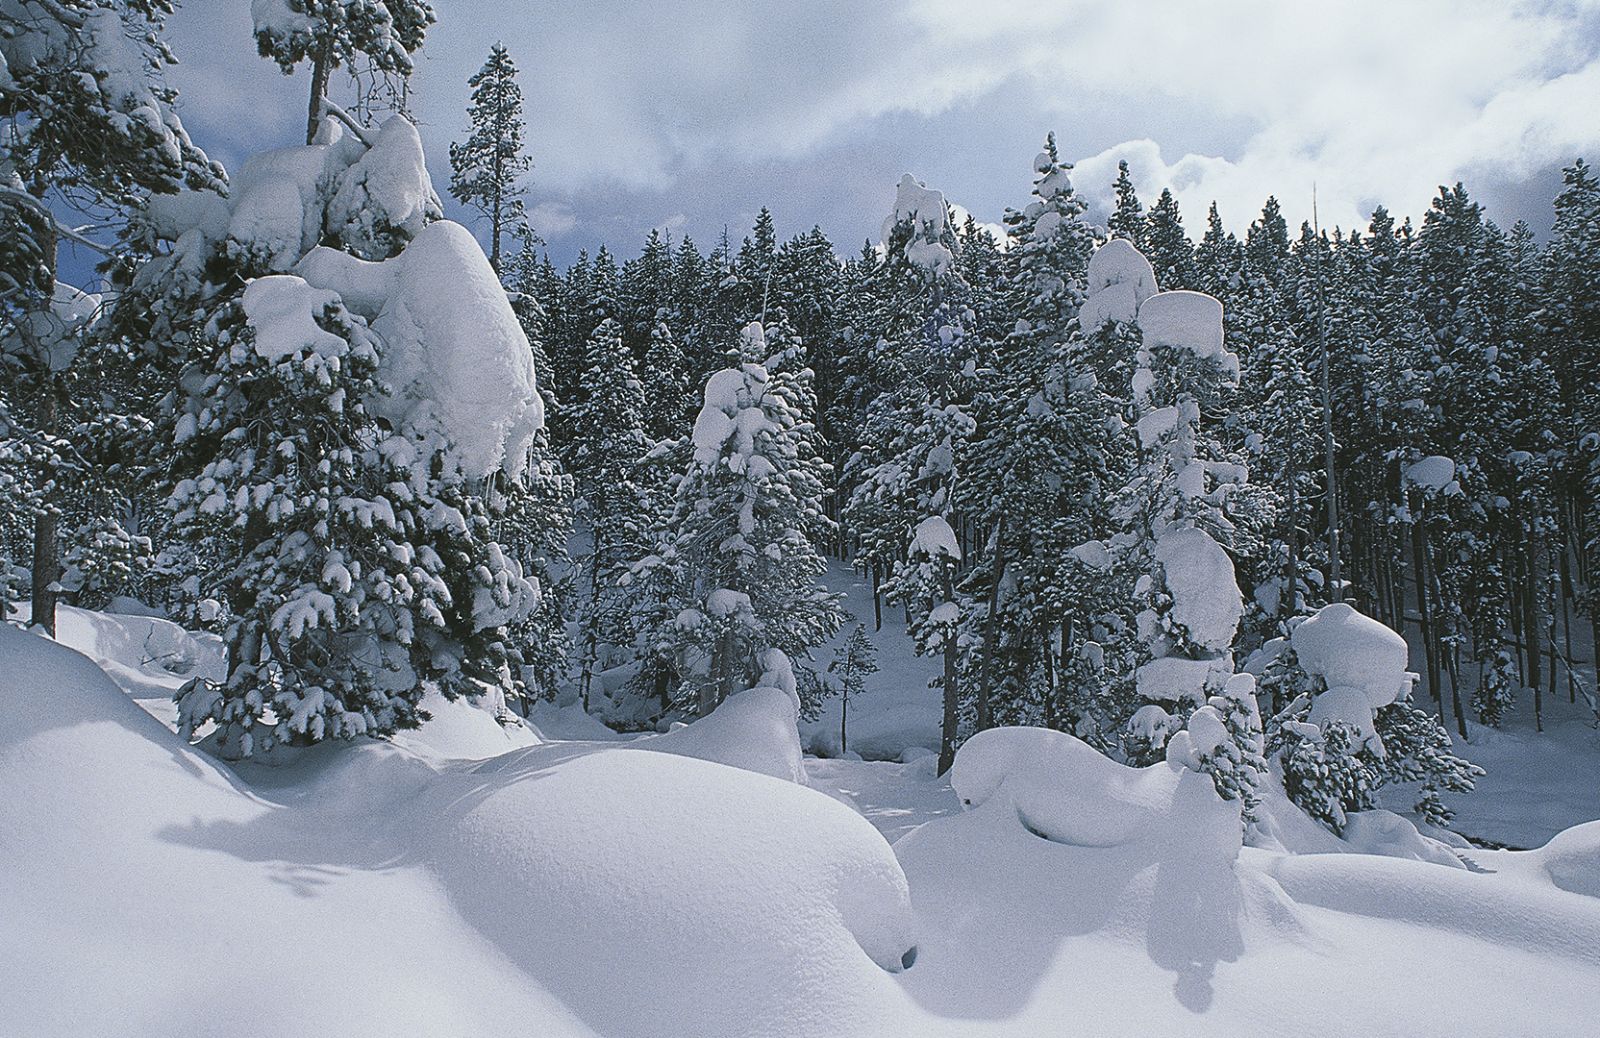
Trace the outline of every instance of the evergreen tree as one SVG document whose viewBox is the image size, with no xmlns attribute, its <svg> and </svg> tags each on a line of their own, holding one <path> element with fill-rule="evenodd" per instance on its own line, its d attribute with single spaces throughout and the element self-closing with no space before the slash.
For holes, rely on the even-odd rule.
<svg viewBox="0 0 1600 1038">
<path fill-rule="evenodd" d="M 579 516 L 587 525 L 592 543 L 585 564 L 589 587 L 586 606 L 580 619 L 581 693 L 588 703 L 594 670 L 601 663 L 604 644 L 623 644 L 623 618 L 614 611 L 616 582 L 626 565 L 639 556 L 650 520 L 648 496 L 640 481 L 640 467 L 648 446 L 643 426 L 644 394 L 616 320 L 607 316 L 591 334 L 580 381 L 581 400 L 568 411 L 570 445 L 567 466 L 575 481 Z"/>
<path fill-rule="evenodd" d="M 1118 175 L 1114 183 L 1115 203 L 1113 211 L 1108 221 L 1108 228 L 1112 236 L 1128 239 L 1136 248 L 1143 249 L 1147 243 L 1148 221 L 1134 188 L 1127 161 L 1118 160 Z"/>
<path fill-rule="evenodd" d="M 467 81 L 472 92 L 467 114 L 472 130 L 466 142 L 451 144 L 449 154 L 452 172 L 450 190 L 453 197 L 490 221 L 490 264 L 497 272 L 502 272 L 501 247 L 503 235 L 518 226 L 525 217 L 521 180 L 531 168 L 531 160 L 523 153 L 522 92 L 516 81 L 517 70 L 505 45 L 496 42 L 485 65 Z"/>
<path fill-rule="evenodd" d="M 412 56 L 421 46 L 428 27 L 435 22 L 435 14 L 428 0 L 292 0 L 258 0 L 252 4 L 255 37 L 260 55 L 274 60 L 287 76 L 303 61 L 311 62 L 312 76 L 305 143 L 313 143 L 324 114 L 331 72 L 338 67 L 352 67 L 360 55 L 378 71 L 408 77 L 413 67 Z"/>
<path fill-rule="evenodd" d="M 865 624 L 856 624 L 828 666 L 829 672 L 838 675 L 841 704 L 839 750 L 841 755 L 848 752 L 847 732 L 848 710 L 852 698 L 858 698 L 865 690 L 866 678 L 879 670 L 876 660 L 877 651 L 866 632 Z"/>
<path fill-rule="evenodd" d="M 708 378 L 691 442 L 694 455 L 676 485 L 672 513 L 658 526 L 657 549 L 634 566 L 631 579 L 646 588 L 667 588 L 664 604 L 653 611 L 659 625 L 649 644 L 674 668 L 681 703 L 702 715 L 767 672 L 782 670 L 771 653 L 799 662 L 840 628 L 843 617 L 837 598 L 817 582 L 826 566 L 814 546 L 832 525 L 821 509 L 827 466 L 805 446 L 813 419 L 805 411 L 809 372 L 778 369 L 748 359 Z M 750 324 L 743 335 L 743 353 L 746 358 L 765 356 L 768 346 L 762 326 Z M 813 702 L 799 704 L 804 712 L 816 708 Z"/>
<path fill-rule="evenodd" d="M 489 263 L 464 227 L 438 219 L 416 129 L 398 115 L 384 124 L 371 144 L 333 134 L 315 152 L 328 171 L 311 198 L 300 194 L 277 152 L 246 166 L 248 189 L 231 198 L 193 198 L 146 214 L 153 242 L 174 244 L 139 271 L 119 305 L 127 336 L 164 371 L 176 371 L 157 426 L 169 447 L 174 533 L 204 569 L 192 575 L 200 593 L 211 598 L 228 650 L 228 674 L 219 685 L 198 678 L 180 691 L 179 716 L 186 733 L 213 721 L 224 752 L 249 755 L 277 743 L 388 732 L 423 719 L 417 707 L 426 690 L 500 697 L 521 691 L 522 662 L 513 629 L 539 606 L 541 590 L 495 538 L 496 527 L 525 499 L 528 459 L 543 418 L 531 349 Z M 305 208 L 278 222 L 234 219 L 286 194 Z M 476 378 L 470 414 L 458 394 L 466 366 Z M 404 188 L 379 195 L 364 189 L 375 180 Z M 418 379 L 423 364 L 438 377 Z"/>
<path fill-rule="evenodd" d="M 1194 289 L 1198 284 L 1198 275 L 1195 264 L 1194 248 L 1184 229 L 1178 204 L 1170 189 L 1164 189 L 1147 216 L 1144 247 L 1140 250 L 1146 252 L 1155 270 L 1158 281 L 1165 290 Z"/>
<path fill-rule="evenodd" d="M 106 346 L 90 335 L 100 300 L 57 281 L 57 248 L 67 240 L 105 254 L 114 250 L 58 219 L 54 207 L 95 212 L 96 223 L 110 228 L 151 193 L 169 194 L 184 188 L 221 188 L 223 171 L 190 141 L 174 109 L 176 95 L 159 76 L 175 60 L 161 37 L 169 5 L 145 0 L 58 0 L 6 5 L 0 12 L 0 104 L 7 118 L 7 132 L 0 146 L 0 427 L 0 486 L 8 487 L 0 536 L 0 584 L 11 586 L 11 560 L 30 560 L 33 621 L 53 632 L 62 557 L 62 522 L 68 539 L 131 542 L 132 533 L 106 508 L 103 475 L 86 463 L 88 454 L 111 446 L 102 439 L 141 421 L 100 382 Z"/>
</svg>

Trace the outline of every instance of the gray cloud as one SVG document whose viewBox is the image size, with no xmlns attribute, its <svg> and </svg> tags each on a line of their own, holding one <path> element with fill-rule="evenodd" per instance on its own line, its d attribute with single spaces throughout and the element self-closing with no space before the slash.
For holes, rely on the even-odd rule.
<svg viewBox="0 0 1600 1038">
<path fill-rule="evenodd" d="M 1230 226 L 1242 228 L 1269 192 L 1280 195 L 1292 220 L 1307 216 L 1315 180 L 1325 223 L 1356 224 L 1377 199 L 1404 213 L 1421 213 L 1438 184 L 1463 177 L 1486 184 L 1492 201 L 1539 224 L 1549 198 L 1519 184 L 1549 185 L 1553 168 L 1600 142 L 1600 3 L 1523 0 L 1351 0 L 1338 4 L 1228 0 L 1202 6 L 1174 0 L 1115 4 L 1017 0 L 892 2 L 557 2 L 546 0 L 435 0 L 441 18 L 420 60 L 414 97 L 437 177 L 450 139 L 463 133 L 467 80 L 496 39 L 509 45 L 522 70 L 534 168 L 529 206 L 558 256 L 604 241 L 628 250 L 653 226 L 680 229 L 706 242 L 727 222 L 737 240 L 762 204 L 773 206 L 784 233 L 819 223 L 846 249 L 875 231 L 901 172 L 911 170 L 986 221 L 1027 198 L 1030 160 L 1046 130 L 1056 128 L 1067 156 L 1083 156 L 1076 181 L 1092 199 L 1107 192 L 1117 156 L 1131 159 L 1143 194 L 1172 185 L 1197 231 L 1206 204 L 1216 198 Z M 190 131 L 228 162 L 260 146 L 294 142 L 302 124 L 304 76 L 287 79 L 253 54 L 245 0 L 191 0 L 172 22 Z"/>
</svg>

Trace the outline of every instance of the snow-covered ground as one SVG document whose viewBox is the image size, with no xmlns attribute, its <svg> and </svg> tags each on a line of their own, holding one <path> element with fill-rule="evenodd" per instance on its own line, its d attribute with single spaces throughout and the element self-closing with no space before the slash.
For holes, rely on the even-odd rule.
<svg viewBox="0 0 1600 1038">
<path fill-rule="evenodd" d="M 184 744 L 172 730 L 170 692 L 194 673 L 216 673 L 218 643 L 158 619 L 62 609 L 61 645 L 0 625 L 0 1033 L 24 1035 L 754 1035 L 1036 1035 L 1071 1025 L 1089 1034 L 1585 1035 L 1600 1007 L 1600 822 L 1593 796 L 1594 732 L 1551 705 L 1547 733 L 1474 733 L 1474 759 L 1505 758 L 1509 776 L 1457 801 L 1466 832 L 1567 830 L 1536 852 L 1449 850 L 1382 812 L 1367 821 L 1361 854 L 1269 796 L 1271 847 L 1240 845 L 1236 808 L 1214 797 L 1208 777 L 1170 765 L 1126 769 L 1056 732 L 1005 728 L 968 741 L 950 777 L 935 777 L 931 756 L 911 749 L 906 762 L 800 757 L 790 700 L 777 689 L 742 694 L 706 720 L 664 735 L 618 740 L 569 708 L 541 710 L 534 727 L 504 726 L 479 705 L 435 702 L 425 727 L 384 742 L 321 746 L 270 764 L 225 765 Z M 899 617 L 886 613 L 881 666 L 851 716 L 889 757 L 938 735 L 927 661 L 897 655 Z M 870 619 L 870 590 L 853 588 L 851 608 Z M 219 1014 L 215 991 L 254 992 Z"/>
</svg>

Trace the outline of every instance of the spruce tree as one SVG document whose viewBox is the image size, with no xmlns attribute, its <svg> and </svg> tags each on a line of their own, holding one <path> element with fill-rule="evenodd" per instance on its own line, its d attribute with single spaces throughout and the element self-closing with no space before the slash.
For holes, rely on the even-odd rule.
<svg viewBox="0 0 1600 1038">
<path fill-rule="evenodd" d="M 640 467 L 648 446 L 643 426 L 644 392 L 635 372 L 632 356 L 623 344 L 620 323 L 607 316 L 591 333 L 580 380 L 581 398 L 566 414 L 570 441 L 567 465 L 575 480 L 579 516 L 588 528 L 592 545 L 584 562 L 588 587 L 580 623 L 581 693 L 588 704 L 595 669 L 602 661 L 603 646 L 622 643 L 622 617 L 615 612 L 617 580 L 629 562 L 638 557 L 650 521 L 647 492 L 640 481 Z"/>
<path fill-rule="evenodd" d="M 1108 228 L 1112 236 L 1128 239 L 1136 248 L 1143 249 L 1147 243 L 1148 221 L 1142 205 L 1137 196 L 1126 160 L 1118 160 L 1118 175 L 1114 183 L 1115 201 L 1113 211 L 1108 220 Z"/>
<path fill-rule="evenodd" d="M 119 518 L 93 503 L 101 475 L 86 464 L 86 454 L 97 448 L 82 435 L 128 428 L 139 420 L 99 382 L 105 346 L 90 335 L 99 301 L 58 281 L 57 248 L 69 241 L 107 255 L 115 250 L 58 219 L 56 207 L 95 213 L 95 223 L 113 228 L 149 194 L 171 194 L 185 188 L 221 188 L 224 172 L 190 141 L 175 110 L 176 93 L 162 82 L 161 71 L 176 61 L 161 37 L 168 5 L 142 0 L 61 0 L 48 4 L 11 4 L 0 10 L 0 103 L 9 121 L 0 151 L 0 425 L 0 482 L 10 487 L 0 531 L 0 571 L 9 572 L 11 559 L 30 561 L 33 620 L 53 633 L 63 531 L 71 538 L 75 519 L 117 541 L 132 536 Z M 75 511 L 62 531 L 64 504 Z"/>
<path fill-rule="evenodd" d="M 472 92 L 467 114 L 472 130 L 465 142 L 451 144 L 449 152 L 451 170 L 450 192 L 457 201 L 472 208 L 490 223 L 490 266 L 502 273 L 502 237 L 525 219 L 522 179 L 533 165 L 523 151 L 522 94 L 516 80 L 517 69 L 504 45 L 496 42 L 484 66 L 467 81 Z"/>
<path fill-rule="evenodd" d="M 693 454 L 675 488 L 672 512 L 658 527 L 657 548 L 635 565 L 629 578 L 664 601 L 654 612 L 658 626 L 649 643 L 674 668 L 679 703 L 703 715 L 774 667 L 773 651 L 802 666 L 812 649 L 836 633 L 844 617 L 837 598 L 818 582 L 826 565 L 814 546 L 832 526 L 821 508 L 828 467 L 807 445 L 814 419 L 807 412 L 809 372 L 752 360 L 767 354 L 768 344 L 762 326 L 752 323 L 742 335 L 743 361 L 709 377 L 690 443 Z M 802 712 L 814 711 L 815 702 L 800 702 Z"/>
</svg>

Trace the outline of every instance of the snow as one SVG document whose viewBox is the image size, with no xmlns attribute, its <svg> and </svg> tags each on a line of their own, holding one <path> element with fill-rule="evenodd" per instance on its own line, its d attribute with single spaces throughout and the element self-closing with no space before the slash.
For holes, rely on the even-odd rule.
<svg viewBox="0 0 1600 1038">
<path fill-rule="evenodd" d="M 1226 652 L 1231 646 L 1243 613 L 1243 600 L 1236 581 L 1233 563 L 1225 551 L 1206 531 L 1196 528 L 1166 531 L 1156 542 L 1155 557 L 1163 572 L 1165 585 L 1172 598 L 1171 616 L 1175 622 L 1183 626 L 1197 645 L 1216 653 Z"/>
<path fill-rule="evenodd" d="M 319 326 L 316 319 L 340 301 L 337 293 L 311 287 L 301 278 L 290 275 L 270 275 L 252 281 L 243 292 L 241 304 L 254 334 L 254 349 L 259 356 L 273 363 L 312 355 L 329 357 L 340 356 L 348 348 L 345 340 Z"/>
<path fill-rule="evenodd" d="M 1113 286 L 1123 285 L 1129 286 L 1135 307 L 1143 303 L 1159 290 L 1152 265 L 1128 239 L 1114 238 L 1097 248 L 1091 257 L 1086 272 L 1086 291 L 1091 297 Z"/>
<path fill-rule="evenodd" d="M 1163 656 L 1152 660 L 1140 666 L 1136 672 L 1136 688 L 1140 698 L 1151 702 L 1176 703 L 1186 702 L 1193 706 L 1203 705 L 1210 696 L 1221 689 L 1233 672 L 1230 662 L 1225 658 L 1195 660 L 1181 657 Z"/>
<path fill-rule="evenodd" d="M 1071 548 L 1069 554 L 1078 561 L 1091 569 L 1104 572 L 1109 570 L 1112 564 L 1111 554 L 1105 543 L 1099 540 L 1091 540 Z"/>
<path fill-rule="evenodd" d="M 1328 688 L 1348 687 L 1361 691 L 1373 710 L 1388 705 L 1409 691 L 1415 676 L 1406 670 L 1408 649 L 1403 638 L 1380 622 L 1360 613 L 1347 603 L 1335 603 L 1324 607 L 1293 630 L 1291 642 L 1300 665 L 1310 674 L 1322 678 Z"/>
<path fill-rule="evenodd" d="M 421 437 L 441 436 L 455 465 L 469 478 L 483 478 L 500 468 L 515 477 L 522 472 L 535 436 L 544 424 L 543 402 L 536 385 L 531 348 L 505 293 L 476 240 L 462 225 L 442 219 L 425 226 L 397 257 L 376 263 L 326 248 L 313 249 L 294 269 L 310 284 L 333 291 L 354 312 L 367 318 L 383 340 L 380 374 L 395 394 L 374 403 L 379 413 Z"/>
<path fill-rule="evenodd" d="M 1223 305 L 1215 297 L 1195 291 L 1176 290 L 1156 293 L 1142 302 L 1138 310 L 1137 320 L 1146 347 L 1163 346 L 1186 350 L 1201 358 L 1220 358 L 1223 354 Z"/>
<path fill-rule="evenodd" d="M 1549 876 L 1552 883 L 1560 889 L 1600 899 L 1600 820 L 1566 830 L 1558 834 L 1543 847 L 1531 853 Z"/>
<path fill-rule="evenodd" d="M 244 766 L 238 776 L 191 748 L 124 696 L 88 659 L 14 628 L 0 626 L 0 713 L 0 838 L 8 848 L 0 892 L 0 966 L 7 973 L 6 1029 L 28 1035 L 303 1034 L 332 1028 L 349 1035 L 437 1034 L 828 1035 L 871 1032 L 866 1020 L 920 1019 L 892 978 L 913 956 L 917 935 L 904 874 L 871 824 L 836 800 L 792 783 L 681 756 L 567 744 L 513 750 L 479 763 L 419 755 L 399 742 L 317 747 L 276 767 Z M 337 977 L 339 982 L 296 984 L 293 996 L 261 999 L 226 1019 L 194 992 L 248 988 L 262 970 L 276 977 Z"/>
<path fill-rule="evenodd" d="M 668 753 L 708 760 L 804 785 L 805 775 L 797 726 L 797 701 L 791 693 L 775 687 L 757 687 L 730 696 L 707 716 L 682 727 L 628 744 L 628 748 Z"/>
<path fill-rule="evenodd" d="M 909 222 L 912 226 L 912 235 L 905 245 L 905 255 L 908 262 L 924 271 L 930 280 L 950 271 L 954 264 L 954 254 L 943 242 L 949 231 L 949 209 L 942 193 L 927 187 L 907 172 L 898 183 L 893 213 L 883 221 L 880 240 L 887 246 L 896 227 Z"/>
<path fill-rule="evenodd" d="M 1352 814 L 1343 840 L 1305 818 L 1271 779 L 1246 846 L 1238 807 L 1178 760 L 1128 769 L 1063 732 L 999 728 L 969 738 L 944 779 L 924 750 L 901 763 L 809 759 L 795 781 L 703 759 L 683 745 L 691 734 L 722 757 L 759 745 L 755 769 L 795 754 L 791 700 L 781 687 L 743 692 L 694 725 L 629 743 L 551 742 L 496 722 L 492 702 L 426 703 L 435 720 L 394 740 L 287 750 L 277 762 L 228 768 L 186 746 L 82 656 L 15 628 L 0 627 L 0 842 L 0 969 L 7 971 L 6 1028 L 45 1038 L 89 1033 L 274 1035 L 337 1028 L 343 1034 L 1033 1035 L 1075 1018 L 1097 1033 L 1232 1035 L 1452 1034 L 1475 1038 L 1527 1032 L 1533 1004 L 1540 1034 L 1582 1036 L 1600 1009 L 1600 822 L 1568 829 L 1534 852 L 1477 851 L 1384 810 Z M 133 683 L 170 684 L 216 663 L 216 642 L 159 619 L 62 608 L 61 629 Z M 279 977 L 329 976 L 224 1019 L 194 991 L 248 987 L 261 969 Z M 1203 752 L 1208 722 L 1192 720 L 1173 757 Z"/>
<path fill-rule="evenodd" d="M 943 517 L 935 515 L 922 520 L 915 529 L 909 550 L 911 557 L 922 556 L 932 559 L 943 557 L 958 561 L 963 557 L 955 533 Z"/>
<path fill-rule="evenodd" d="M 1404 484 L 1417 487 L 1425 491 L 1446 492 L 1455 481 L 1456 466 L 1452 459 L 1444 456 L 1432 455 L 1423 458 L 1405 468 L 1402 476 Z"/>
<path fill-rule="evenodd" d="M 384 121 L 368 149 L 339 175 L 326 211 L 326 229 L 356 255 L 373 261 L 390 256 L 394 241 L 415 239 L 422 232 L 425 224 L 442 216 L 442 209 L 432 189 L 425 162 L 422 143 L 416 128 L 405 116 L 393 115 Z"/>
</svg>

